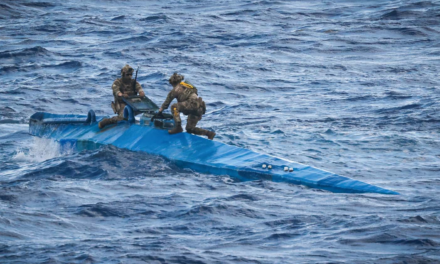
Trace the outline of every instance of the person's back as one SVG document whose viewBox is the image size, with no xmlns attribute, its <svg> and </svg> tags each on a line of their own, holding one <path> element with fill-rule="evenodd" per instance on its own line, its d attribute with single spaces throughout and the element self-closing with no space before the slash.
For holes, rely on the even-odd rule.
<svg viewBox="0 0 440 264">
<path fill-rule="evenodd" d="M 180 112 L 188 116 L 186 129 L 188 133 L 192 133 L 198 135 L 206 135 L 209 139 L 213 139 L 215 136 L 215 132 L 195 127 L 202 118 L 202 116 L 206 111 L 206 106 L 202 98 L 197 95 L 198 94 L 197 90 L 193 85 L 183 82 L 184 76 L 174 73 L 171 77 L 169 81 L 173 88 L 169 93 L 166 99 L 159 110 L 159 113 L 168 108 L 173 99 L 177 99 L 178 103 L 172 105 L 171 110 L 176 125 L 174 129 L 167 131 L 172 134 L 183 132 L 181 125 Z"/>
</svg>

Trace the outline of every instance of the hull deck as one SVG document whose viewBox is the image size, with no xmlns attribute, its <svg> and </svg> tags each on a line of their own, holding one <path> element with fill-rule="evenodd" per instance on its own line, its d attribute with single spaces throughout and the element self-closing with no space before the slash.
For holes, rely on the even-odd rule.
<svg viewBox="0 0 440 264">
<path fill-rule="evenodd" d="M 74 115 L 60 115 L 40 112 L 33 115 L 30 120 L 30 134 L 40 137 L 51 138 L 60 142 L 67 142 L 84 146 L 91 145 L 113 145 L 117 147 L 134 151 L 140 151 L 155 155 L 161 156 L 183 168 L 188 168 L 198 172 L 219 175 L 227 175 L 240 180 L 270 180 L 276 182 L 284 182 L 304 185 L 309 187 L 327 190 L 332 192 L 359 193 L 397 194 L 399 193 L 309 166 L 245 149 L 210 140 L 187 133 L 181 133 L 173 135 L 169 135 L 166 129 L 155 128 L 153 124 L 143 123 L 139 124 L 123 121 L 102 130 L 99 129 L 94 114 L 88 116 Z M 263 168 L 263 164 L 272 166 L 273 169 Z M 285 171 L 285 167 L 293 168 L 293 172 Z"/>
</svg>

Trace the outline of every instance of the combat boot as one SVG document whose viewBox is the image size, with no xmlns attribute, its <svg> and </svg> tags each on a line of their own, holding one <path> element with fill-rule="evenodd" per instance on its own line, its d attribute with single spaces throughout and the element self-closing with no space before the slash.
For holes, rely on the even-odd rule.
<svg viewBox="0 0 440 264">
<path fill-rule="evenodd" d="M 168 133 L 171 134 L 175 134 L 183 132 L 183 129 L 181 125 L 181 122 L 177 122 L 176 121 L 175 126 L 172 130 L 168 130 Z"/>
<path fill-rule="evenodd" d="M 207 130 L 206 135 L 208 138 L 208 139 L 213 140 L 214 136 L 215 138 L 216 133 L 212 131 L 208 131 Z"/>
</svg>

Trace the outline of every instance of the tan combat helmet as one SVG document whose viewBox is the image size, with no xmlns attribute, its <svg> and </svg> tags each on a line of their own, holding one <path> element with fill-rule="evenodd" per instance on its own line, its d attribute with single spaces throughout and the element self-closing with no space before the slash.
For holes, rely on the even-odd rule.
<svg viewBox="0 0 440 264">
<path fill-rule="evenodd" d="M 126 75 L 124 74 L 131 73 L 131 75 L 134 71 L 134 70 L 130 65 L 126 64 L 121 70 L 121 75 L 124 76 Z"/>
<path fill-rule="evenodd" d="M 184 76 L 182 75 L 180 75 L 176 72 L 170 77 L 169 82 L 172 86 L 173 85 L 177 84 L 183 81 L 184 80 Z"/>
</svg>

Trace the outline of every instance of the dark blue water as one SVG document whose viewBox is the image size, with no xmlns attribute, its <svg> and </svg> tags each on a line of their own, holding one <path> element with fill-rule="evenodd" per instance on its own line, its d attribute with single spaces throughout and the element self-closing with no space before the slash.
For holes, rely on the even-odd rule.
<svg viewBox="0 0 440 264">
<path fill-rule="evenodd" d="M 47 2 L 2 0 L 0 7 L 0 263 L 440 263 L 440 257 L 440 74 L 440 2 L 408 0 L 398 1 L 211 1 L 53 1 Z M 303 163 L 397 191 L 399 196 L 364 194 L 336 194 L 301 186 L 265 181 L 239 182 L 226 176 L 218 177 L 180 169 L 160 158 L 110 147 L 81 152 L 63 149 L 55 142 L 31 137 L 28 133 L 28 118 L 36 111 L 83 114 L 94 108 L 98 115 L 110 114 L 111 86 L 125 63 L 141 68 L 138 79 L 151 99 L 160 105 L 170 89 L 167 79 L 176 70 L 196 85 L 209 108 L 199 126 L 217 131 L 215 140 Z"/>
</svg>

